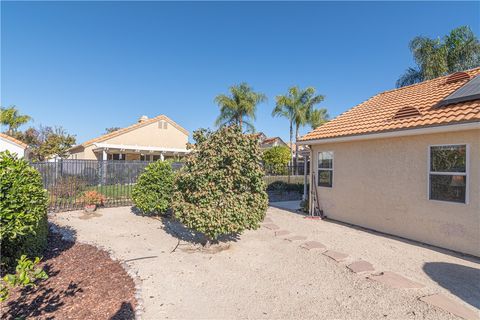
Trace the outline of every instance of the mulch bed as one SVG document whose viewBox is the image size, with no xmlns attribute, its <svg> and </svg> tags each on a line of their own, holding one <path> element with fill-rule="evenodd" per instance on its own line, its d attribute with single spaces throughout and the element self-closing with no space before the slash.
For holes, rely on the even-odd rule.
<svg viewBox="0 0 480 320">
<path fill-rule="evenodd" d="M 134 282 L 128 275 L 118 262 L 112 260 L 107 253 L 98 249 L 94 246 L 64 241 L 59 234 L 50 234 L 47 248 L 42 264 L 50 278 L 41 282 L 34 288 L 17 288 L 10 291 L 10 296 L 8 300 L 0 304 L 1 319 L 29 318 L 44 319 L 134 319 L 134 312 L 136 303 Z"/>
</svg>

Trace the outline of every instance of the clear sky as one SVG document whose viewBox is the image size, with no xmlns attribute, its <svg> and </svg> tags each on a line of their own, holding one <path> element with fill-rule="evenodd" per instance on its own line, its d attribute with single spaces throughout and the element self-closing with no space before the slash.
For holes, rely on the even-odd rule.
<svg viewBox="0 0 480 320">
<path fill-rule="evenodd" d="M 405 69 L 413 64 L 407 43 L 416 35 L 438 37 L 461 25 L 469 25 L 478 36 L 480 29 L 480 2 L 303 2 L 299 3 L 287 2 L 181 2 L 1 2 L 1 106 L 17 105 L 23 113 L 31 115 L 35 121 L 31 125 L 62 125 L 67 131 L 76 135 L 78 142 L 103 134 L 105 127 L 132 125 L 142 114 L 151 117 L 161 114 L 167 115 L 191 132 L 200 127 L 212 127 L 219 110 L 212 100 L 218 94 L 227 92 L 230 85 L 245 81 L 269 97 L 269 102 L 258 106 L 256 130 L 288 140 L 288 121 L 271 117 L 275 96 L 284 93 L 290 85 L 312 86 L 327 97 L 322 104 L 333 117 L 379 92 L 394 87 L 395 82 Z"/>
</svg>

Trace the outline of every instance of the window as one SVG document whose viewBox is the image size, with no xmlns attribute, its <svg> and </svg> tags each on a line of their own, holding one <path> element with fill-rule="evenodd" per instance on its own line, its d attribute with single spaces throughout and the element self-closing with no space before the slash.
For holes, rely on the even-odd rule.
<svg viewBox="0 0 480 320">
<path fill-rule="evenodd" d="M 327 152 L 319 152 L 318 157 L 318 186 L 329 187 L 333 187 L 333 152 L 329 151 Z"/>
<path fill-rule="evenodd" d="M 142 161 L 150 161 L 150 155 L 141 154 L 140 159 Z"/>
<path fill-rule="evenodd" d="M 107 156 L 107 160 L 125 160 L 125 158 L 123 154 L 108 154 Z"/>
<path fill-rule="evenodd" d="M 160 155 L 153 155 L 152 157 L 154 158 L 151 160 L 156 161 L 160 160 Z"/>
<path fill-rule="evenodd" d="M 431 146 L 429 156 L 430 156 L 429 171 L 429 199 L 462 203 L 466 203 L 467 187 L 467 149 L 467 145 L 443 145 L 441 146 Z"/>
</svg>

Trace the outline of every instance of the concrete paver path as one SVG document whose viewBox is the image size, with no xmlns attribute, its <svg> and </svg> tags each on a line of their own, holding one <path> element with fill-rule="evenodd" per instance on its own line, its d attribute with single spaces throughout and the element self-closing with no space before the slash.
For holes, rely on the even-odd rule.
<svg viewBox="0 0 480 320">
<path fill-rule="evenodd" d="M 344 261 L 338 263 L 323 255 L 321 250 L 306 250 L 300 247 L 301 243 L 285 241 L 282 237 L 275 237 L 275 230 L 264 228 L 246 232 L 235 241 L 230 242 L 230 248 L 215 254 L 210 254 L 184 249 L 191 245 L 177 239 L 161 220 L 134 215 L 128 207 L 100 209 L 97 216 L 90 219 L 80 219 L 84 214 L 80 212 L 58 213 L 50 218 L 57 224 L 74 228 L 80 241 L 93 243 L 110 249 L 116 257 L 125 261 L 142 278 L 142 289 L 145 308 L 144 319 L 325 319 L 458 319 L 454 314 L 444 311 L 441 307 L 421 301 L 420 297 L 441 293 L 450 300 L 476 313 L 480 296 L 480 283 L 475 277 L 480 275 L 479 260 L 459 257 L 448 252 L 370 233 L 331 222 L 306 219 L 295 213 L 270 207 L 267 214 L 269 220 L 283 230 L 287 229 L 294 235 L 305 237 L 310 241 L 318 241 L 328 249 L 348 254 Z M 358 260 L 369 261 L 375 268 L 375 272 L 392 271 L 425 286 L 421 288 L 395 289 L 366 278 L 367 274 L 355 274 L 345 267 Z"/>
</svg>

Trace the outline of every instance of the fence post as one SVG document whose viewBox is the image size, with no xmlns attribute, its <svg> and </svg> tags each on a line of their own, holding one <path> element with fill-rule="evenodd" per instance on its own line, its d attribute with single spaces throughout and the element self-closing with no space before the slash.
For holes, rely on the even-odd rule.
<svg viewBox="0 0 480 320">
<path fill-rule="evenodd" d="M 304 156 L 304 190 L 302 199 L 305 201 L 307 200 L 307 168 L 308 156 L 306 153 Z"/>
</svg>

